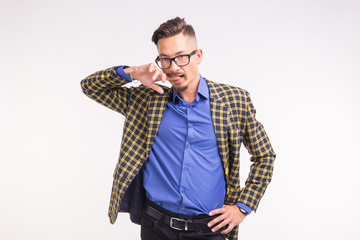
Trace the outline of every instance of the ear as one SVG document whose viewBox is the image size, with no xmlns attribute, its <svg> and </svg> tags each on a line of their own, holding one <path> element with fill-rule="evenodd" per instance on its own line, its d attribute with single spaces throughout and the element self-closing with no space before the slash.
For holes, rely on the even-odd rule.
<svg viewBox="0 0 360 240">
<path fill-rule="evenodd" d="M 202 49 L 198 49 L 196 54 L 197 64 L 199 65 L 200 64 L 202 60 L 202 56 L 203 54 Z"/>
</svg>

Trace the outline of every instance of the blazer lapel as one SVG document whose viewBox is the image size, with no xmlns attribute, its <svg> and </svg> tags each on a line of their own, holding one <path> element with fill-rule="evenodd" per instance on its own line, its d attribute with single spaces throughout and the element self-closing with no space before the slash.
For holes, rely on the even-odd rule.
<svg viewBox="0 0 360 240">
<path fill-rule="evenodd" d="M 155 93 L 148 103 L 148 118 L 147 139 L 147 155 L 148 157 L 158 131 L 159 126 L 161 122 L 162 116 L 170 97 L 171 97 L 172 89 L 164 89 L 164 94 L 159 94 Z"/>
<path fill-rule="evenodd" d="M 218 87 L 213 83 L 206 79 L 207 85 L 208 83 L 209 93 L 210 105 L 213 123 L 219 152 L 223 165 L 226 177 L 228 180 L 228 171 L 229 173 L 228 164 L 229 150 L 227 142 L 228 122 L 228 107 L 225 102 L 222 101 L 222 96 L 218 91 Z"/>
</svg>

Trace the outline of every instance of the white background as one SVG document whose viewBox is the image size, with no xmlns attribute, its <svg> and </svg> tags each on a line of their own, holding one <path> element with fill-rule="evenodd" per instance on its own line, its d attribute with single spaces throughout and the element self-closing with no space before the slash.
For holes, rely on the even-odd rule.
<svg viewBox="0 0 360 240">
<path fill-rule="evenodd" d="M 359 221 L 360 209 L 359 185 L 360 83 L 360 4 L 358 0 L 246 1 L 69 1 L 32 1 L 0 0 L 1 34 L 0 57 L 0 240 L 32 239 L 41 240 L 54 239 L 139 239 L 139 227 L 131 223 L 127 214 L 120 214 L 115 226 L 110 224 L 107 215 L 113 172 L 119 152 L 124 117 L 90 100 L 81 92 L 80 81 L 95 71 L 122 64 L 141 64 L 153 61 L 157 54 L 155 46 L 150 40 L 153 31 L 163 22 L 176 16 L 184 17 L 197 31 L 199 46 L 204 53 L 200 71 L 208 79 L 241 87 L 249 91 L 258 113 L 256 118 L 263 123 L 277 154 L 273 180 L 264 196 L 256 213 L 249 216 L 240 226 L 240 240 L 269 239 L 285 240 L 322 239 L 360 239 Z M 249 167 L 248 155 L 243 148 L 241 172 L 243 182 Z"/>
</svg>

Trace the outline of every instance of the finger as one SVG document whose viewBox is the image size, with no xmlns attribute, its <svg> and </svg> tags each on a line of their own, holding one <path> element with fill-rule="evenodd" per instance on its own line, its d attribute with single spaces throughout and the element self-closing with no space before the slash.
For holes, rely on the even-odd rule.
<svg viewBox="0 0 360 240">
<path fill-rule="evenodd" d="M 149 72 L 154 72 L 152 71 L 157 68 L 156 67 L 153 63 L 150 63 L 148 68 Z"/>
<path fill-rule="evenodd" d="M 157 80 L 158 76 L 159 76 L 160 72 L 158 69 L 154 74 L 152 78 L 154 81 Z"/>
<path fill-rule="evenodd" d="M 230 223 L 230 220 L 226 219 L 225 219 L 217 225 L 213 228 L 212 227 L 212 232 L 215 232 L 226 226 L 226 225 Z"/>
<path fill-rule="evenodd" d="M 161 79 L 164 84 L 166 81 L 166 74 L 162 72 L 161 73 Z"/>
<path fill-rule="evenodd" d="M 208 223 L 208 227 L 211 227 L 217 223 L 224 220 L 225 218 L 225 216 L 223 215 L 221 215 L 217 217 Z"/>
<path fill-rule="evenodd" d="M 209 215 L 212 216 L 217 214 L 221 214 L 225 212 L 225 209 L 223 208 L 218 208 L 220 209 L 216 209 L 210 212 Z"/>
<path fill-rule="evenodd" d="M 228 233 L 233 229 L 235 225 L 234 226 L 231 222 L 226 229 L 222 231 L 221 230 L 221 234 L 225 234 L 224 235 Z"/>
<path fill-rule="evenodd" d="M 161 94 L 165 93 L 164 92 L 164 90 L 159 86 L 155 84 L 152 84 L 147 87 L 151 88 Z"/>
</svg>

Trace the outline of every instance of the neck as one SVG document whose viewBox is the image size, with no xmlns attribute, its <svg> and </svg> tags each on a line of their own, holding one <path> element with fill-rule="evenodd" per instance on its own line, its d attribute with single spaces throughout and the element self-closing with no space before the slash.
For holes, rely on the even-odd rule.
<svg viewBox="0 0 360 240">
<path fill-rule="evenodd" d="M 179 92 L 178 93 L 179 96 L 184 100 L 191 103 L 192 102 L 195 100 L 199 83 L 200 81 L 200 74 L 198 73 L 196 77 L 191 81 L 190 82 L 187 89 L 183 91 Z"/>
</svg>

